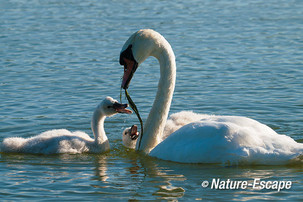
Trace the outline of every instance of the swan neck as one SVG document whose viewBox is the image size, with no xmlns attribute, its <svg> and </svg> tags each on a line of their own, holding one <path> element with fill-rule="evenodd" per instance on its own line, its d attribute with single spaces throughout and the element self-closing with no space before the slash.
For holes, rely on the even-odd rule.
<svg viewBox="0 0 303 202">
<path fill-rule="evenodd" d="M 92 129 L 95 139 L 94 139 L 96 144 L 101 144 L 105 143 L 108 139 L 105 133 L 104 127 L 104 123 L 106 116 L 101 113 L 102 112 L 96 111 L 95 110 L 92 120 L 91 125 Z"/>
<path fill-rule="evenodd" d="M 156 145 L 160 143 L 160 141 L 165 125 L 168 115 L 173 95 L 175 85 L 176 75 L 176 71 L 175 56 L 171 47 L 165 39 L 162 44 L 163 46 L 157 52 L 152 55 L 157 58 L 159 62 L 160 66 L 160 77 L 158 85 L 158 88 L 154 102 L 145 124 L 144 127 L 144 131 L 139 150 L 143 151 L 148 154 Z"/>
</svg>

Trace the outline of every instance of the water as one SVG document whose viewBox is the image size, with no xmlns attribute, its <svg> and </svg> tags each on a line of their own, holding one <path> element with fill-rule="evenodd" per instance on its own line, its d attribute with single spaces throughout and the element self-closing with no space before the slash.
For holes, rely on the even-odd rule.
<svg viewBox="0 0 303 202">
<path fill-rule="evenodd" d="M 141 28 L 152 28 L 164 35 L 175 51 L 177 63 L 177 80 L 172 107 L 170 113 L 186 109 L 201 113 L 224 115 L 238 115 L 250 117 L 268 125 L 281 134 L 285 134 L 299 141 L 303 140 L 303 58 L 303 2 L 298 0 L 264 1 L 209 1 L 109 1 L 59 1 L 55 0 L 39 1 L 8 1 L 0 0 L 0 142 L 6 137 L 20 136 L 29 137 L 50 129 L 63 128 L 70 130 L 81 130 L 90 134 L 90 121 L 92 112 L 98 103 L 107 95 L 119 99 L 122 69 L 118 62 L 120 50 L 126 39 L 134 32 Z M 74 155 L 44 155 L 0 154 L 0 199 L 5 200 L 98 200 L 106 199 L 125 200 L 163 199 L 172 200 L 249 200 L 260 199 L 277 200 L 284 199 L 289 201 L 301 199 L 303 189 L 302 166 L 272 166 L 224 167 L 217 165 L 180 164 L 152 159 L 125 149 L 121 143 L 121 134 L 123 129 L 138 121 L 134 115 L 117 115 L 106 120 L 105 127 L 111 143 L 111 151 L 105 154 L 95 155 L 88 154 Z M 133 79 L 129 91 L 145 121 L 155 94 L 159 73 L 157 61 L 150 57 L 139 69 Z M 292 181 L 292 189 L 279 191 L 273 190 L 255 190 L 250 188 L 243 190 L 218 190 L 200 187 L 204 180 L 210 181 L 214 178 L 251 181 L 256 178 L 264 180 L 283 180 Z"/>
</svg>

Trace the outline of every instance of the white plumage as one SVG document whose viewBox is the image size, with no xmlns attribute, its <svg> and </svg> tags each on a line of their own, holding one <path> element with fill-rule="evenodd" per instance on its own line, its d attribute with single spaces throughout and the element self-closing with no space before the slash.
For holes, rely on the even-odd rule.
<svg viewBox="0 0 303 202">
<path fill-rule="evenodd" d="M 36 136 L 28 138 L 17 137 L 5 138 L 0 145 L 0 151 L 7 153 L 25 153 L 44 154 L 67 153 L 82 153 L 86 152 L 93 153 L 101 153 L 109 150 L 110 148 L 109 142 L 104 130 L 104 121 L 107 116 L 111 116 L 117 113 L 131 113 L 131 111 L 126 109 L 127 105 L 123 105 L 118 103 L 117 101 L 110 97 L 108 97 L 99 104 L 94 112 L 92 119 L 91 125 L 93 133 L 95 138 L 93 139 L 85 133 L 80 131 L 71 132 L 65 129 L 61 129 L 51 130 L 44 132 Z"/>
<path fill-rule="evenodd" d="M 152 56 L 156 57 L 160 64 L 160 77 L 157 94 L 153 105 L 145 124 L 140 149 L 137 143 L 137 150 L 141 150 L 151 156 L 166 160 L 185 163 L 201 163 L 244 164 L 285 164 L 294 159 L 298 159 L 302 158 L 303 150 L 303 144 L 297 142 L 291 138 L 285 135 L 280 135 L 267 126 L 255 120 L 249 118 L 236 116 L 217 116 L 198 114 L 188 111 L 186 111 L 174 114 L 167 120 L 169 110 L 175 85 L 176 71 L 175 57 L 172 48 L 162 35 L 152 30 L 141 30 L 135 33 L 127 40 L 122 49 L 120 57 L 120 63 L 124 65 L 124 74 L 122 83 L 122 87 L 127 88 L 132 77 L 133 72 L 137 69 L 132 70 L 133 63 L 140 65 L 147 57 Z"/>
</svg>

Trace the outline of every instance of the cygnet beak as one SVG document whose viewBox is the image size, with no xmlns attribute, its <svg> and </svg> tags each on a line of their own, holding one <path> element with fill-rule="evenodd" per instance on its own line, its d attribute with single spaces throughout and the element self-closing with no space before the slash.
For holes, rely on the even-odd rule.
<svg viewBox="0 0 303 202">
<path fill-rule="evenodd" d="M 123 104 L 116 102 L 113 104 L 113 108 L 117 111 L 115 112 L 122 113 L 130 114 L 133 112 L 130 110 L 125 108 L 129 107 L 128 106 L 128 104 Z"/>
</svg>

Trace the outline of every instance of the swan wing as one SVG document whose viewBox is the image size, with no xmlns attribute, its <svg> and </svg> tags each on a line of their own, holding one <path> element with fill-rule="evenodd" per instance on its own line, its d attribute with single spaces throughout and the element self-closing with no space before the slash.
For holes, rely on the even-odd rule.
<svg viewBox="0 0 303 202">
<path fill-rule="evenodd" d="M 173 133 L 151 151 L 150 155 L 161 159 L 184 163 L 210 163 L 233 164 L 245 163 L 246 164 L 278 164 L 285 163 L 303 153 L 303 144 L 298 143 L 288 136 L 278 134 L 269 127 L 254 120 L 245 117 L 223 116 L 210 116 L 193 123 L 189 123 Z"/>
</svg>

